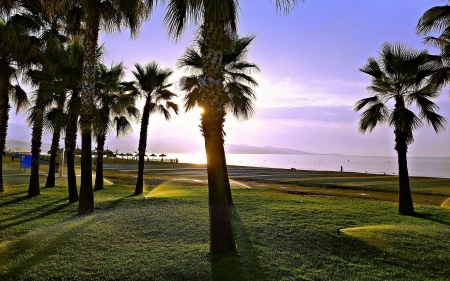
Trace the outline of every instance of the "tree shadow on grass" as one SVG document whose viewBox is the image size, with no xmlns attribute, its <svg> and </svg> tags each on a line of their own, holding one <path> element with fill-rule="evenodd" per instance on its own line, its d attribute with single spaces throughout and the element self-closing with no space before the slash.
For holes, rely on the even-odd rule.
<svg viewBox="0 0 450 281">
<path fill-rule="evenodd" d="M 75 234 L 84 229 L 85 225 L 89 222 L 92 217 L 75 217 L 73 220 L 66 221 L 67 225 L 57 225 L 57 228 L 51 230 L 51 226 L 48 229 L 51 233 L 39 233 L 39 232 L 29 235 L 27 235 L 0 249 L 0 260 L 4 266 L 8 262 L 12 263 L 12 267 L 7 267 L 8 270 L 0 271 L 0 280 L 14 280 L 23 279 L 24 275 L 28 271 L 37 265 L 43 262 L 43 257 L 46 257 L 58 251 L 63 244 L 67 243 L 73 238 Z M 56 208 L 58 208 L 70 205 L 69 202 Z M 32 278 L 28 280 L 33 280 Z"/>
<path fill-rule="evenodd" d="M 0 198 L 4 198 L 8 197 L 15 196 L 22 194 L 27 194 L 27 191 L 24 191 L 20 192 L 12 192 L 14 193 L 8 192 L 0 193 Z"/>
<path fill-rule="evenodd" d="M 62 202 L 67 201 L 67 199 L 63 198 L 65 199 L 61 199 L 53 201 L 45 205 L 39 205 L 39 207 L 34 208 L 20 214 L 0 220 L 0 222 L 4 222 L 22 218 L 30 215 L 36 214 L 36 213 L 46 209 L 49 207 L 53 206 Z M 1 231 L 1 226 L 0 229 Z"/>
<path fill-rule="evenodd" d="M 12 223 L 0 226 L 0 231 L 3 230 L 7 229 L 11 227 L 15 226 L 31 221 L 35 220 L 40 219 L 53 214 L 71 205 L 71 203 L 66 202 L 68 203 L 63 204 L 39 214 L 39 215 L 16 221 Z M 66 201 L 66 199 L 63 199 L 63 201 Z"/>
<path fill-rule="evenodd" d="M 252 243 L 241 219 L 234 205 L 231 209 L 231 213 L 232 221 L 234 226 L 236 242 L 239 254 L 238 256 L 225 256 L 215 255 L 211 257 L 212 275 L 212 281 L 233 280 L 266 280 L 265 272 L 260 259 L 259 259 L 257 250 L 254 248 Z"/>
<path fill-rule="evenodd" d="M 241 258 L 238 256 L 222 255 L 218 255 L 216 254 L 211 256 L 212 281 L 218 281 L 241 280 L 253 280 L 246 277 L 242 268 Z"/>
<path fill-rule="evenodd" d="M 432 214 L 425 214 L 417 213 L 413 216 L 415 217 L 428 220 L 434 222 L 448 226 L 450 226 L 450 222 L 448 221 L 446 221 L 436 218 L 436 216 Z"/>
<path fill-rule="evenodd" d="M 19 197 L 12 200 L 6 201 L 2 203 L 0 203 L 0 208 L 1 208 L 11 205 L 19 203 L 25 200 L 33 198 L 34 197 L 27 196 L 29 195 L 25 195 L 20 197 Z"/>
</svg>

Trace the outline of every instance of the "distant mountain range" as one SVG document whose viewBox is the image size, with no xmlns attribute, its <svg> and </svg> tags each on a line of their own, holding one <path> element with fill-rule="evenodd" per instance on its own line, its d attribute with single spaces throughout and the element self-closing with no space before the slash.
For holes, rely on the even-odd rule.
<svg viewBox="0 0 450 281">
<path fill-rule="evenodd" d="M 31 141 L 29 142 L 20 141 L 11 139 L 8 138 L 6 142 L 6 148 L 7 152 L 9 150 L 13 152 L 30 152 L 31 150 Z M 51 144 L 46 143 L 42 143 L 41 149 L 42 153 L 46 153 L 49 149 L 50 151 Z"/>
<path fill-rule="evenodd" d="M 227 144 L 226 143 L 225 148 L 226 153 L 231 154 L 290 154 L 311 155 L 315 153 L 304 152 L 304 151 L 282 148 L 268 146 L 260 147 L 251 146 L 243 144 L 236 145 L 232 144 Z"/>
<path fill-rule="evenodd" d="M 189 153 L 196 153 L 204 150 L 203 142 L 173 137 L 168 138 L 148 139 L 147 150 L 148 153 L 166 153 L 164 154 L 172 153 L 176 154 Z M 260 147 L 252 146 L 244 144 L 225 144 L 225 150 L 227 154 L 290 154 L 307 155 L 318 154 L 298 150 L 268 146 Z M 31 130 L 25 125 L 10 124 L 9 127 L 6 148 L 15 151 L 31 151 Z M 104 147 L 114 151 L 125 152 L 133 152 L 138 150 L 138 138 L 130 135 L 129 137 L 116 139 L 115 137 L 109 137 Z M 50 149 L 51 135 L 44 135 L 43 138 L 41 151 L 44 153 Z"/>
<path fill-rule="evenodd" d="M 8 126 L 8 132 L 6 142 L 6 150 L 27 152 L 31 152 L 31 130 L 28 126 L 9 123 Z M 45 153 L 50 150 L 51 144 L 51 136 L 44 135 L 42 141 L 41 152 Z"/>
</svg>

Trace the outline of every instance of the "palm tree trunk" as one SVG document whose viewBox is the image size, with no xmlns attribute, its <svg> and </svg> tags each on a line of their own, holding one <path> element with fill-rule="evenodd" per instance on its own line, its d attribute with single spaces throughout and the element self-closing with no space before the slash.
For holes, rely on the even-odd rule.
<svg viewBox="0 0 450 281">
<path fill-rule="evenodd" d="M 50 156 L 49 169 L 45 186 L 46 188 L 55 186 L 55 173 L 56 161 L 57 153 L 59 146 L 60 133 L 60 129 L 56 128 L 55 128 L 53 132 L 53 133 Z"/>
<path fill-rule="evenodd" d="M 101 134 L 97 136 L 97 159 L 96 172 L 95 185 L 94 190 L 102 190 L 104 187 L 103 165 L 103 161 L 104 145 L 106 140 L 106 136 L 105 134 Z"/>
<path fill-rule="evenodd" d="M 231 188 L 229 180 L 227 167 L 226 156 L 224 148 L 224 143 L 222 142 L 221 154 L 222 166 L 222 172 L 224 180 L 224 182 L 227 198 L 228 205 L 231 206 L 233 205 L 233 201 L 232 197 Z"/>
<path fill-rule="evenodd" d="M 35 118 L 33 121 L 32 136 L 31 149 L 32 159 L 30 177 L 28 193 L 29 196 L 35 196 L 40 195 L 39 174 L 40 155 L 41 149 L 43 129 L 43 117 L 44 111 L 43 107 L 39 104 L 42 102 L 37 101 L 38 104 Z"/>
<path fill-rule="evenodd" d="M 59 144 L 61 133 L 61 125 L 59 124 L 55 124 L 54 127 L 53 135 L 52 140 L 50 158 L 49 169 L 47 177 L 46 185 L 45 186 L 46 188 L 55 186 L 55 173 L 56 161 L 57 153 L 59 148 Z M 58 102 L 58 109 L 61 110 L 63 109 L 65 99 L 60 99 Z M 60 169 L 62 169 L 62 163 L 60 163 Z"/>
<path fill-rule="evenodd" d="M 60 136 L 61 132 L 60 128 L 56 127 L 55 126 L 53 133 L 51 148 L 50 158 L 49 169 L 45 186 L 46 188 L 55 186 L 55 176 L 56 160 L 57 154 L 59 147 Z M 59 167 L 62 169 L 62 166 Z"/>
<path fill-rule="evenodd" d="M 409 176 L 408 172 L 407 161 L 407 146 L 406 137 L 400 131 L 396 130 L 395 135 L 396 148 L 398 156 L 399 179 L 398 200 L 398 212 L 405 215 L 413 215 L 415 214 L 410 188 Z"/>
<path fill-rule="evenodd" d="M 88 8 L 86 22 L 86 32 L 84 42 L 85 52 L 81 94 L 81 108 L 80 112 L 81 134 L 82 149 L 81 160 L 81 177 L 80 194 L 78 212 L 79 215 L 93 213 L 95 209 L 94 204 L 94 197 L 92 185 L 92 136 L 91 136 L 94 107 L 96 55 L 99 28 L 100 4 L 100 0 L 90 0 Z"/>
<path fill-rule="evenodd" d="M 141 121 L 141 125 L 138 151 L 139 155 L 138 164 L 138 174 L 135 191 L 136 196 L 143 193 L 143 179 L 145 160 L 145 155 L 147 140 L 147 136 L 149 120 L 150 108 L 150 100 L 148 96 L 145 104 Z"/>
<path fill-rule="evenodd" d="M 204 112 L 202 116 L 202 128 L 205 141 L 205 148 L 207 156 L 208 185 L 209 201 L 210 229 L 210 250 L 212 254 L 237 254 L 236 248 L 229 210 L 224 173 L 224 162 L 222 158 L 223 142 L 222 134 L 223 112 L 223 102 L 221 96 L 222 86 L 221 63 L 222 56 L 221 52 L 222 48 L 221 44 L 224 32 L 224 28 L 223 24 L 219 24 L 206 10 L 204 15 L 205 17 L 205 23 L 202 30 L 205 43 L 203 52 L 208 59 L 205 63 L 204 68 L 204 78 L 206 82 L 202 89 L 204 96 Z"/>
<path fill-rule="evenodd" d="M 213 254 L 236 254 L 236 249 L 229 211 L 229 202 L 227 197 L 226 180 L 224 175 L 222 151 L 223 147 L 221 132 L 214 134 L 210 133 L 205 135 L 205 147 L 207 158 L 208 186 L 209 202 L 210 228 L 210 249 Z M 203 122 L 203 128 L 207 128 L 210 127 Z"/>
<path fill-rule="evenodd" d="M 77 126 L 78 116 L 77 114 L 69 113 L 68 116 L 66 128 L 65 147 L 66 152 L 67 174 L 68 185 L 69 197 L 69 202 L 71 203 L 78 202 L 79 200 L 78 192 L 77 188 L 75 168 L 74 157 L 74 151 L 76 147 L 77 131 Z M 77 92 L 71 94 L 78 96 Z"/>
<path fill-rule="evenodd" d="M 9 80 L 4 78 L 0 83 L 0 149 L 2 153 L 5 149 L 6 139 L 8 126 L 9 112 L 10 107 L 9 102 L 8 90 Z M 4 193 L 3 172 L 3 157 L 0 157 L 0 193 Z"/>
</svg>

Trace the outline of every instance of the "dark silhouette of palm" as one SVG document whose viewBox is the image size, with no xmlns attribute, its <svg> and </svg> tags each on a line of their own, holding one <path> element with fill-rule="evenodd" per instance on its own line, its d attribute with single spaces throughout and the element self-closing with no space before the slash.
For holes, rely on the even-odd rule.
<svg viewBox="0 0 450 281">
<path fill-rule="evenodd" d="M 251 36 L 239 38 L 235 35 L 229 33 L 228 46 L 224 49 L 222 62 L 223 88 L 222 92 L 225 112 L 233 114 L 236 118 L 245 120 L 251 117 L 254 113 L 254 105 L 252 100 L 255 99 L 255 94 L 252 88 L 258 85 L 256 81 L 250 75 L 260 69 L 254 64 L 250 63 L 245 60 L 248 52 L 248 47 L 256 36 Z M 204 99 L 202 88 L 203 63 L 205 60 L 201 53 L 202 45 L 204 42 L 202 38 L 198 38 L 195 46 L 188 48 L 183 56 L 179 59 L 178 64 L 179 67 L 194 74 L 194 75 L 182 77 L 180 84 L 180 89 L 186 92 L 184 100 L 186 111 L 190 110 L 197 106 L 201 107 Z M 233 204 L 230 185 L 228 177 L 224 147 L 222 145 L 222 159 L 224 170 L 224 177 L 228 202 L 229 206 Z M 224 117 L 223 122 L 226 122 Z"/>
<path fill-rule="evenodd" d="M 31 151 L 32 157 L 28 195 L 35 196 L 40 194 L 39 175 L 39 168 L 41 147 L 44 124 L 44 116 L 53 101 L 58 100 L 64 95 L 64 90 L 60 88 L 60 84 L 57 78 L 57 70 L 63 49 L 63 45 L 67 42 L 67 38 L 64 34 L 62 15 L 57 13 L 53 14 L 47 14 L 39 2 L 34 5 L 31 5 L 27 8 L 31 18 L 39 28 L 36 44 L 33 49 L 34 55 L 32 58 L 33 65 L 38 66 L 31 69 L 26 72 L 26 76 L 35 88 L 33 92 L 33 104 L 28 113 L 27 123 L 32 127 Z"/>
<path fill-rule="evenodd" d="M 64 132 L 65 136 L 65 146 L 67 169 L 67 178 L 70 203 L 78 202 L 79 198 L 77 187 L 76 173 L 75 170 L 74 152 L 76 148 L 79 115 L 81 103 L 80 97 L 80 93 L 83 69 L 84 48 L 79 37 L 74 37 L 65 48 L 63 59 L 60 62 L 59 72 L 62 77 L 65 84 L 67 103 L 65 110 L 65 122 L 66 124 Z"/>
<path fill-rule="evenodd" d="M 151 62 L 143 66 L 139 64 L 135 64 L 136 70 L 132 71 L 135 78 L 134 82 L 128 83 L 127 87 L 131 90 L 132 94 L 143 98 L 145 102 L 142 114 L 138 153 L 139 153 L 138 164 L 138 176 L 135 190 L 135 194 L 143 194 L 143 174 L 145 159 L 145 154 L 147 142 L 147 138 L 149 119 L 150 115 L 154 113 L 158 113 L 163 115 L 168 122 L 171 118 L 170 110 L 173 110 L 178 115 L 178 105 L 172 102 L 171 99 L 177 95 L 168 89 L 173 85 L 168 81 L 173 72 L 169 69 L 163 69 L 155 62 Z"/>
<path fill-rule="evenodd" d="M 358 70 L 371 76 L 371 84 L 367 89 L 371 93 L 371 97 L 359 100 L 355 106 L 355 111 L 364 110 L 360 116 L 358 128 L 362 133 L 367 131 L 371 132 L 375 127 L 386 123 L 394 130 L 395 138 L 395 149 L 398 155 L 399 179 L 399 193 L 398 212 L 407 215 L 415 214 L 410 189 L 407 161 L 407 155 L 408 145 L 414 141 L 413 131 L 419 128 L 424 122 L 432 127 L 437 132 L 444 130 L 445 118 L 435 112 L 440 108 L 430 100 L 439 96 L 439 88 L 429 83 L 430 77 L 434 72 L 435 68 L 434 59 L 427 51 L 417 51 L 402 44 L 394 44 L 384 43 L 381 48 L 378 59 L 369 58 L 366 65 Z M 417 115 L 407 107 L 414 103 L 420 113 Z M 393 111 L 389 109 L 386 104 L 390 99 L 395 102 Z"/>
<path fill-rule="evenodd" d="M 0 95 L 0 151 L 5 151 L 6 140 L 9 117 L 10 101 L 16 106 L 16 114 L 28 106 L 28 96 L 18 83 L 12 84 L 19 76 L 20 71 L 27 68 L 30 63 L 29 59 L 31 46 L 33 45 L 33 37 L 29 36 L 28 30 L 34 27 L 29 25 L 28 17 L 24 16 L 19 2 L 15 1 L 0 1 Z M 3 159 L 0 159 L 0 192 L 4 192 L 3 175 Z"/>
<path fill-rule="evenodd" d="M 104 188 L 103 169 L 103 163 L 104 147 L 106 139 L 108 133 L 115 131 L 118 137 L 122 135 L 126 135 L 133 130 L 129 121 L 139 117 L 139 111 L 135 106 L 135 98 L 129 94 L 125 94 L 121 83 L 125 73 L 123 63 L 113 65 L 109 68 L 102 64 L 98 65 L 97 77 L 95 101 L 97 106 L 93 127 L 93 131 L 97 144 L 97 159 L 95 185 L 95 190 L 100 190 Z"/>
</svg>

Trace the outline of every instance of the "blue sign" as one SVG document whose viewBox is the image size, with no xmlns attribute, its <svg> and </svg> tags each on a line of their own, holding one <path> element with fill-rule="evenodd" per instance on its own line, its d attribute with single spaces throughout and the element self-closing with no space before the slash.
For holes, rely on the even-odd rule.
<svg viewBox="0 0 450 281">
<path fill-rule="evenodd" d="M 24 168 L 25 169 L 27 168 L 31 168 L 32 156 L 33 155 L 20 155 L 20 168 Z"/>
</svg>

